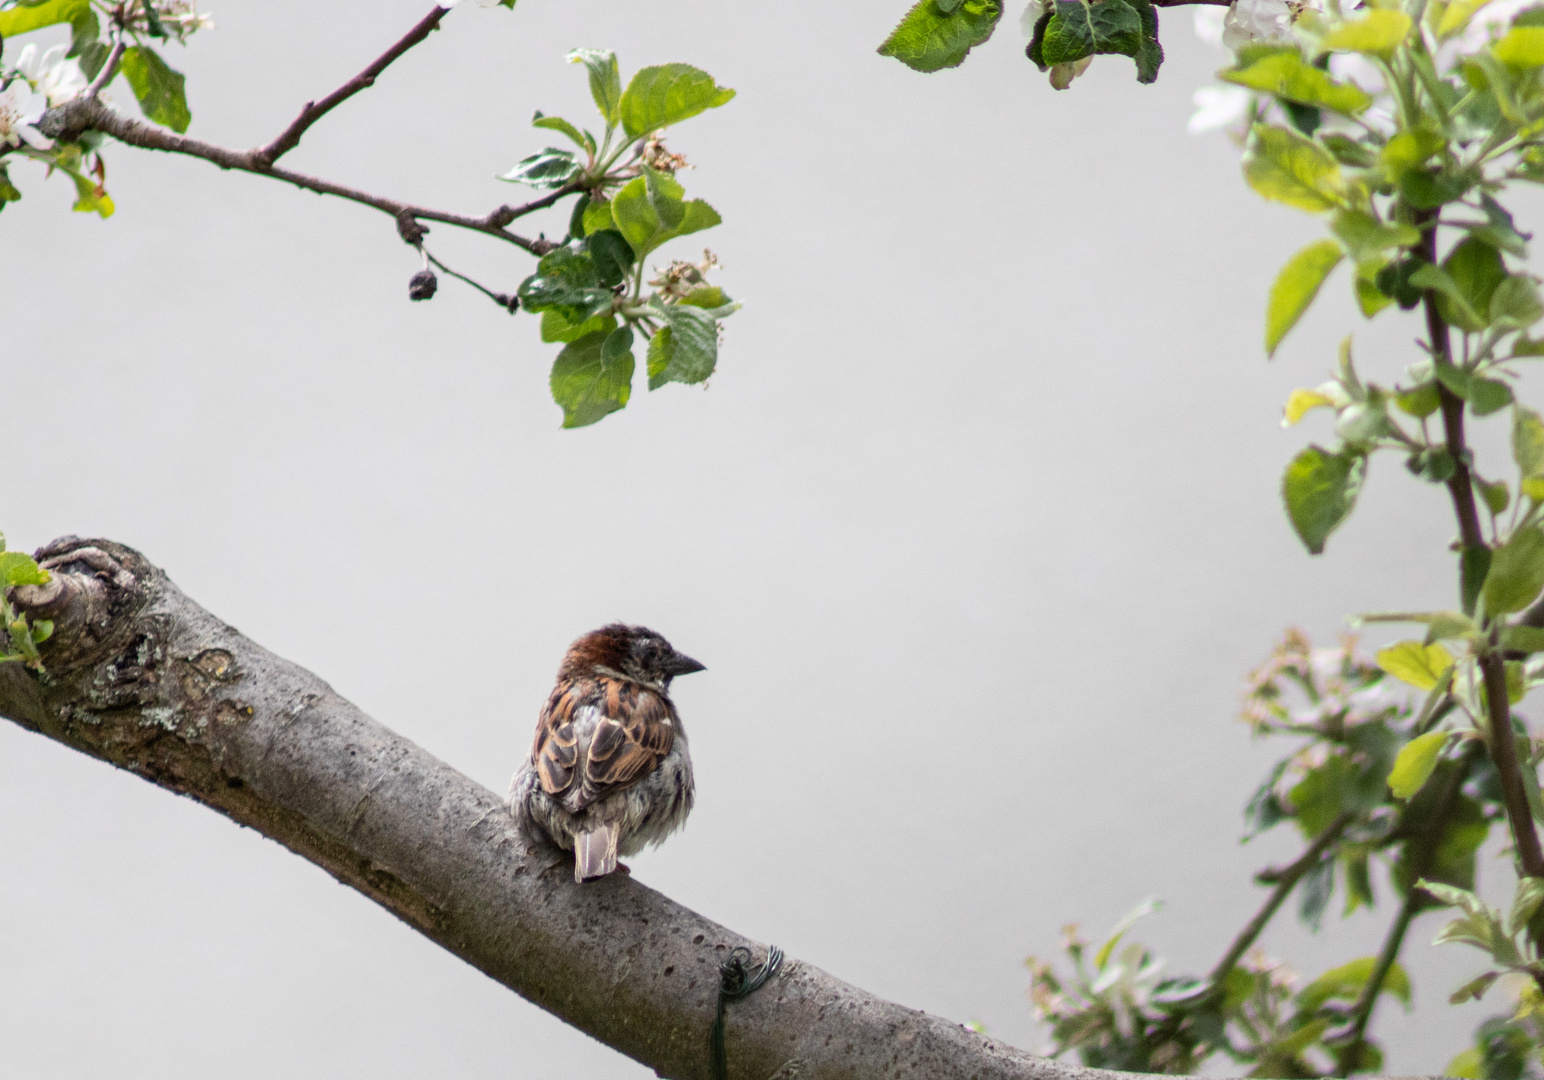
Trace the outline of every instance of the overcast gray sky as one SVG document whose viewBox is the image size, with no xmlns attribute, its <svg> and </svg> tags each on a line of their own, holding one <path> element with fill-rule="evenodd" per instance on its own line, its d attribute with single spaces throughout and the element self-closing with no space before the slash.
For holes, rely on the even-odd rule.
<svg viewBox="0 0 1544 1080">
<path fill-rule="evenodd" d="M 671 137 L 696 166 L 681 179 L 726 219 L 706 241 L 744 310 L 728 321 L 720 368 L 707 388 L 666 387 L 588 430 L 560 431 L 536 325 L 447 280 L 432 304 L 405 299 L 416 260 L 382 214 L 192 161 L 110 146 L 111 221 L 69 213 L 70 187 L 23 163 L 11 169 L 26 198 L 0 215 L 7 476 L 0 526 L 18 548 L 76 532 L 135 545 L 205 606 L 479 781 L 503 791 L 569 640 L 612 619 L 647 623 L 709 667 L 676 685 L 699 776 L 699 805 L 686 832 L 632 862 L 638 878 L 697 910 L 875 992 L 1037 1048 L 1022 957 L 1053 954 L 1064 921 L 1099 933 L 1149 893 L 1167 901 L 1137 932 L 1182 971 L 1205 971 L 1263 897 L 1250 873 L 1297 850 L 1286 832 L 1240 848 L 1240 808 L 1276 753 L 1234 722 L 1245 677 L 1288 624 L 1332 643 L 1348 611 L 1451 603 L 1448 506 L 1389 459 L 1375 462 L 1361 509 L 1318 560 L 1304 555 L 1277 503 L 1282 466 L 1326 421 L 1279 429 L 1287 391 L 1322 381 L 1339 337 L 1355 328 L 1365 369 L 1388 381 L 1412 358 L 1413 321 L 1392 316 L 1369 332 L 1340 279 L 1269 365 L 1260 350 L 1263 297 L 1276 270 L 1319 226 L 1248 192 L 1227 139 L 1186 135 L 1190 96 L 1224 57 L 1193 39 L 1188 11 L 1163 12 L 1168 61 L 1156 86 L 1138 87 L 1124 58 L 1101 58 L 1071 92 L 1056 94 L 1023 57 L 1016 12 L 963 69 L 925 78 L 873 53 L 905 1 L 749 3 L 702 0 L 523 0 L 515 14 L 470 7 L 306 136 L 291 165 L 399 198 L 476 214 L 527 195 L 492 178 L 552 138 L 527 126 L 533 109 L 592 120 L 583 71 L 562 61 L 572 46 L 616 48 L 624 70 L 676 60 L 702 65 L 740 95 Z M 9 1078 L 362 1077 L 642 1077 L 650 1073 L 515 997 L 278 846 L 199 807 L 9 725 L 0 725 L 0 1074 Z M 194 135 L 234 147 L 254 146 L 353 73 L 428 10 L 423 0 L 217 2 L 218 28 L 170 57 L 188 76 Z M 1411 935 L 1418 1012 L 1380 1011 L 1392 1071 L 1440 1070 L 1486 1011 L 1443 1001 L 1476 962 L 1456 949 L 1433 952 L 1431 915 Z M 1264 943 L 1308 975 L 1375 948 L 1381 922 L 1362 914 L 1309 938 L 1284 919 Z M 429 239 L 440 257 L 509 290 L 530 270 L 522 252 L 437 226 Z"/>
</svg>

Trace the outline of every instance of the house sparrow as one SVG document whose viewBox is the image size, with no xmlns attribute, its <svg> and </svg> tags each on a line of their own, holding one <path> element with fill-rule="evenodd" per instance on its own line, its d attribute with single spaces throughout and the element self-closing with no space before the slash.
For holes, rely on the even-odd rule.
<svg viewBox="0 0 1544 1080">
<path fill-rule="evenodd" d="M 647 843 L 658 844 L 683 825 L 694 801 L 694 782 L 685 733 L 668 692 L 673 677 L 706 669 L 703 664 L 674 650 L 662 636 L 646 628 L 613 623 L 580 638 L 568 648 L 559 670 L 556 685 L 540 715 L 530 757 L 512 779 L 508 805 L 528 834 L 574 853 L 576 882 L 603 876 L 616 869 L 618 854 L 633 855 Z"/>
</svg>

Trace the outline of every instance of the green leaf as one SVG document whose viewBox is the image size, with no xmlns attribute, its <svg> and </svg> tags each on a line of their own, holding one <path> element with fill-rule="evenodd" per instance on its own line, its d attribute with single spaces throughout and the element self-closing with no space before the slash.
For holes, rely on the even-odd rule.
<svg viewBox="0 0 1544 1080">
<path fill-rule="evenodd" d="M 127 79 L 146 117 L 179 133 L 186 132 L 192 117 L 185 98 L 184 76 L 167 66 L 158 54 L 148 47 L 132 46 L 125 50 L 120 62 L 120 68 Z"/>
<path fill-rule="evenodd" d="M 1484 1051 L 1477 1047 L 1469 1047 L 1458 1054 L 1444 1067 L 1443 1075 L 1461 1080 L 1483 1080 L 1487 1064 Z M 1522 1070 L 1520 1066 L 1517 1071 L 1517 1075 L 1521 1076 Z"/>
<path fill-rule="evenodd" d="M 605 230 L 617 229 L 609 201 L 597 201 L 593 200 L 587 204 L 583 214 L 583 228 L 586 236 Z"/>
<path fill-rule="evenodd" d="M 1311 106 L 1327 108 L 1346 115 L 1357 115 L 1372 103 L 1372 98 L 1354 84 L 1337 82 L 1325 71 L 1309 63 L 1295 50 L 1282 50 L 1265 55 L 1244 68 L 1220 72 L 1221 79 L 1290 101 Z"/>
<path fill-rule="evenodd" d="M 892 57 L 920 72 L 932 72 L 960 65 L 970 50 L 990 37 L 1002 12 L 1000 0 L 965 0 L 948 11 L 942 10 L 935 0 L 921 0 L 911 8 L 877 50 L 880 55 Z"/>
<path fill-rule="evenodd" d="M 654 390 L 669 382 L 692 384 L 703 382 L 713 373 L 717 361 L 718 339 L 716 320 L 702 308 L 682 304 L 656 305 L 656 309 L 667 324 L 651 339 L 648 357 L 649 389 Z"/>
<path fill-rule="evenodd" d="M 1345 519 L 1353 508 L 1365 475 L 1365 456 L 1352 452 L 1334 454 L 1311 445 L 1296 456 L 1287 469 L 1283 481 L 1283 494 L 1288 514 L 1294 528 L 1311 554 L 1320 554 L 1328 537 Z"/>
<path fill-rule="evenodd" d="M 1302 1027 L 1294 1030 L 1269 1043 L 1261 1056 L 1267 1061 L 1290 1061 L 1295 1059 L 1321 1038 L 1331 1025 L 1331 1021 L 1327 1019 L 1319 1019 L 1306 1024 Z"/>
<path fill-rule="evenodd" d="M 1344 185 L 1339 166 L 1329 154 L 1316 143 L 1291 130 L 1279 126 L 1255 124 L 1244 157 L 1244 175 L 1251 187 L 1263 197 L 1312 212 L 1320 212 L 1335 209 L 1342 202 Z"/>
<path fill-rule="evenodd" d="M 0 161 L 0 209 L 3 209 L 5 203 L 9 201 L 17 201 L 22 198 L 22 194 L 11 182 L 5 162 Z"/>
<path fill-rule="evenodd" d="M 718 308 L 728 304 L 730 300 L 721 287 L 704 285 L 699 285 L 691 290 L 687 295 L 681 298 L 680 303 L 691 306 L 706 308 Z"/>
<path fill-rule="evenodd" d="M 1544 652 L 1544 630 L 1530 626 L 1508 626 L 1502 633 L 1501 643 L 1503 650 L 1527 653 Z"/>
<path fill-rule="evenodd" d="M 1378 290 L 1398 303 L 1402 309 L 1409 310 L 1419 305 L 1423 298 L 1423 291 L 1411 280 L 1423 267 L 1430 265 L 1418 258 L 1408 257 L 1387 263 L 1375 272 L 1374 283 Z"/>
<path fill-rule="evenodd" d="M 1420 263 L 1409 276 L 1410 283 L 1416 287 L 1438 293 L 1438 307 L 1443 310 L 1448 320 L 1462 327 L 1483 328 L 1483 318 L 1469 306 L 1469 300 L 1453 279 L 1442 269 L 1429 263 Z M 1452 317 L 1456 313 L 1461 320 Z"/>
<path fill-rule="evenodd" d="M 1285 427 L 1294 425 L 1300 421 L 1302 417 L 1315 408 L 1335 406 L 1335 401 L 1320 391 L 1300 388 L 1291 393 L 1284 407 L 1282 425 Z"/>
<path fill-rule="evenodd" d="M 1447 649 L 1439 644 L 1425 645 L 1415 640 L 1405 640 L 1376 653 L 1376 662 L 1383 671 L 1418 689 L 1431 691 L 1453 665 L 1454 659 Z"/>
<path fill-rule="evenodd" d="M 616 327 L 616 318 L 609 315 L 597 315 L 577 324 L 571 323 L 560 309 L 553 308 L 541 312 L 541 341 L 549 343 L 568 343 L 597 332 L 608 333 Z"/>
<path fill-rule="evenodd" d="M 1467 397 L 1472 411 L 1478 416 L 1488 416 L 1513 403 L 1513 393 L 1509 385 L 1500 381 L 1479 377 L 1475 377 L 1470 380 Z"/>
<path fill-rule="evenodd" d="M 1489 971 L 1468 982 L 1451 994 L 1448 1000 L 1450 1004 L 1457 1005 L 1469 1000 L 1480 1000 L 1492 984 L 1499 978 L 1501 973 L 1496 971 Z M 1462 1073 L 1455 1073 L 1451 1067 L 1444 1074 L 1448 1076 L 1462 1076 Z M 1474 1075 L 1477 1080 L 1480 1074 L 1476 1071 Z"/>
<path fill-rule="evenodd" d="M 1465 615 L 1470 617 L 1474 616 L 1493 558 L 1493 552 L 1488 546 L 1482 545 L 1464 545 L 1460 552 L 1460 573 L 1461 603 Z"/>
<path fill-rule="evenodd" d="M 1465 302 L 1462 306 L 1448 303 L 1446 293 L 1438 299 L 1439 310 L 1452 322 L 1472 332 L 1484 329 L 1492 298 L 1498 287 L 1508 276 L 1500 254 L 1494 247 L 1471 235 L 1456 246 L 1442 264 L 1443 269 L 1456 285 Z M 1466 319 L 1472 319 L 1472 325 L 1463 324 Z"/>
<path fill-rule="evenodd" d="M 553 250 L 540 260 L 536 272 L 521 283 L 517 292 L 522 307 L 532 313 L 555 309 L 560 310 L 569 324 L 578 324 L 596 315 L 609 312 L 614 298 L 613 293 L 602 285 L 597 267 L 581 243 Z"/>
<path fill-rule="evenodd" d="M 1524 928 L 1544 902 L 1544 878 L 1530 877 L 1518 878 L 1515 888 L 1513 904 L 1504 926 L 1507 933 L 1514 936 Z"/>
<path fill-rule="evenodd" d="M 597 148 L 594 138 L 587 132 L 582 132 L 566 119 L 554 116 L 546 116 L 538 110 L 533 117 L 532 126 L 539 128 L 558 131 L 565 135 L 590 155 L 595 155 Z"/>
<path fill-rule="evenodd" d="M 1149 0 L 1057 0 L 1050 18 L 1038 23 L 1028 54 L 1041 70 L 1072 64 L 1097 54 L 1126 55 L 1136 61 L 1139 82 L 1150 83 L 1155 80 L 1163 58 L 1157 39 L 1158 28 L 1156 11 Z"/>
<path fill-rule="evenodd" d="M 1316 933 L 1319 929 L 1323 915 L 1333 894 L 1337 861 L 1331 857 L 1321 861 L 1306 873 L 1299 883 L 1299 919 Z"/>
<path fill-rule="evenodd" d="M 1511 274 L 1497 285 L 1492 293 L 1488 309 L 1490 325 L 1500 330 L 1520 330 L 1528 328 L 1544 316 L 1544 303 L 1533 280 L 1525 275 Z"/>
<path fill-rule="evenodd" d="M 620 232 L 613 229 L 606 229 L 588 235 L 586 242 L 588 250 L 602 284 L 607 287 L 613 287 L 622 283 L 630 272 L 635 262 L 635 257 L 631 248 Z"/>
<path fill-rule="evenodd" d="M 615 54 L 609 51 L 582 49 L 575 49 L 568 54 L 567 58 L 570 63 L 583 63 L 588 70 L 590 88 L 594 102 L 609 127 L 615 127 L 620 121 L 620 105 L 623 94 Z"/>
<path fill-rule="evenodd" d="M 1544 28 L 1531 26 L 1512 28 L 1492 46 L 1491 51 L 1496 58 L 1509 67 L 1518 70 L 1534 68 L 1544 65 Z"/>
<path fill-rule="evenodd" d="M 1475 179 L 1471 173 L 1453 174 L 1416 169 L 1412 169 L 1397 177 L 1400 192 L 1409 204 L 1418 209 L 1437 209 L 1460 198 L 1473 186 Z"/>
<path fill-rule="evenodd" d="M 508 173 L 496 177 L 501 180 L 520 183 L 539 189 L 556 189 L 564 187 L 582 170 L 572 151 L 549 147 L 518 162 Z"/>
<path fill-rule="evenodd" d="M 1337 241 L 1326 239 L 1313 242 L 1293 256 L 1282 269 L 1271 288 L 1267 305 L 1265 343 L 1268 356 L 1272 355 L 1281 341 L 1311 304 L 1327 276 L 1342 259 L 1344 254 Z"/>
<path fill-rule="evenodd" d="M 672 178 L 647 169 L 645 174 L 631 181 L 608 204 L 617 227 L 640 260 L 669 240 L 720 224 L 723 219 L 703 200 L 680 201 L 682 189 Z"/>
<path fill-rule="evenodd" d="M 1412 25 L 1410 17 L 1399 10 L 1372 10 L 1362 18 L 1345 22 L 1332 30 L 1320 42 L 1320 47 L 1327 51 L 1358 52 L 1388 60 L 1408 35 Z"/>
<path fill-rule="evenodd" d="M 48 26 L 66 22 L 73 23 L 91 13 L 89 0 L 48 0 L 39 4 L 16 6 L 0 12 L 0 37 L 7 39 Z"/>
<path fill-rule="evenodd" d="M 1335 213 L 1330 224 L 1331 229 L 1356 259 L 1361 260 L 1391 248 L 1416 246 L 1420 241 L 1420 231 L 1412 226 L 1400 223 L 1383 223 L 1364 211 L 1344 209 Z"/>
<path fill-rule="evenodd" d="M 1409 415 L 1418 418 L 1423 418 L 1436 412 L 1440 407 L 1440 394 L 1436 382 L 1427 382 L 1407 391 L 1395 394 L 1394 399 L 1397 406 Z"/>
<path fill-rule="evenodd" d="M 40 585 L 48 583 L 51 579 L 49 572 L 38 567 L 32 557 L 22 552 L 0 552 L 0 589 L 28 585 Z"/>
<path fill-rule="evenodd" d="M 1298 994 L 1297 1002 L 1300 1013 L 1313 1013 L 1332 1000 L 1355 1001 L 1361 994 L 1377 965 L 1378 957 L 1369 956 L 1357 959 L 1322 974 Z M 1408 1007 L 1411 1002 L 1411 982 L 1405 970 L 1396 962 L 1389 968 L 1379 992 L 1391 994 Z"/>
<path fill-rule="evenodd" d="M 1388 785 L 1395 798 L 1409 799 L 1423 787 L 1435 769 L 1440 753 L 1451 737 L 1449 732 L 1432 732 L 1415 737 L 1400 750 L 1388 779 Z"/>
<path fill-rule="evenodd" d="M 1519 611 L 1528 606 L 1544 588 L 1544 533 L 1534 526 L 1518 530 L 1505 544 L 1495 550 L 1482 594 L 1487 614 L 1493 616 Z"/>
<path fill-rule="evenodd" d="M 1347 899 L 1341 917 L 1348 916 L 1361 907 L 1373 908 L 1375 904 L 1370 875 L 1369 852 L 1366 846 L 1360 845 L 1342 853 L 1342 861 L 1345 871 Z"/>
<path fill-rule="evenodd" d="M 629 400 L 634 364 L 631 350 L 632 330 L 624 327 L 608 332 L 592 333 L 567 345 L 557 357 L 552 370 L 550 384 L 554 399 L 564 410 L 564 429 L 587 426 L 624 407 Z"/>
<path fill-rule="evenodd" d="M 1462 30 L 1479 10 L 1488 4 L 1492 0 L 1452 0 L 1441 12 L 1435 31 L 1439 40 L 1443 40 Z"/>
<path fill-rule="evenodd" d="M 1305 837 L 1311 839 L 1322 833 L 1347 807 L 1347 802 L 1355 797 L 1356 769 L 1345 756 L 1336 754 L 1329 757 L 1321 764 L 1309 770 L 1287 794 L 1294 811 L 1294 816 Z"/>
<path fill-rule="evenodd" d="M 1347 135 L 1332 132 L 1319 135 L 1319 139 L 1337 161 L 1356 168 L 1366 168 L 1376 163 L 1378 159 L 1376 152 Z"/>
<path fill-rule="evenodd" d="M 1536 410 L 1518 404 L 1513 407 L 1512 445 L 1513 457 L 1523 477 L 1528 478 L 1544 476 L 1544 420 Z"/>
<path fill-rule="evenodd" d="M 1528 254 L 1527 243 L 1532 234 L 1523 234 L 1516 227 L 1512 214 L 1488 194 L 1481 194 L 1481 204 L 1488 218 L 1485 224 L 1468 226 L 1472 235 L 1503 251 L 1525 259 Z"/>
<path fill-rule="evenodd" d="M 638 138 L 725 104 L 735 96 L 734 90 L 718 86 L 708 73 L 686 64 L 672 64 L 642 68 L 631 80 L 620 101 L 620 119 L 625 132 L 632 138 Z"/>
<path fill-rule="evenodd" d="M 1520 703 L 1526 695 L 1528 688 L 1522 663 L 1513 661 L 1506 661 L 1504 665 L 1505 683 L 1510 704 L 1515 705 Z M 1527 790 L 1529 803 L 1535 818 L 1544 822 L 1544 802 L 1540 793 L 1536 773 L 1529 784 L 1528 769 L 1523 771 L 1524 786 Z M 1520 757 L 1525 759 L 1532 749 L 1524 738 L 1519 747 Z"/>
<path fill-rule="evenodd" d="M 1440 821 L 1440 839 L 1426 867 L 1426 879 L 1472 889 L 1475 880 L 1476 852 L 1485 843 L 1491 825 L 1483 804 L 1466 796 L 1460 796 L 1453 805 L 1450 813 Z M 1438 825 L 1436 817 L 1447 777 L 1459 767 L 1454 762 L 1443 762 L 1437 767 L 1444 780 L 1430 783 L 1406 804 L 1406 820 L 1413 826 L 1420 822 Z M 1411 879 L 1409 857 L 1412 853 L 1411 845 L 1405 844 L 1393 871 L 1393 879 L 1402 892 L 1408 891 Z"/>
<path fill-rule="evenodd" d="M 1389 262 L 1387 258 L 1380 256 L 1371 256 L 1358 262 L 1352 283 L 1354 292 L 1360 311 L 1365 318 L 1372 318 L 1394 301 L 1377 286 L 1377 276 Z"/>
<path fill-rule="evenodd" d="M 1446 140 L 1441 134 L 1422 128 L 1401 131 L 1390 139 L 1379 152 L 1379 159 L 1391 177 L 1396 179 L 1411 170 L 1419 167 L 1446 145 Z"/>
</svg>

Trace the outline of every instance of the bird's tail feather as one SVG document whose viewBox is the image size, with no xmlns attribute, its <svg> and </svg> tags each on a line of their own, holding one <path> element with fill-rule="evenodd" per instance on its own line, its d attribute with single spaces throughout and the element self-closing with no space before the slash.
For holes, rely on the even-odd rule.
<svg viewBox="0 0 1544 1080">
<path fill-rule="evenodd" d="M 616 869 L 617 861 L 618 828 L 616 824 L 607 824 L 575 836 L 574 844 L 575 866 L 575 881 L 579 882 L 607 875 Z"/>
</svg>

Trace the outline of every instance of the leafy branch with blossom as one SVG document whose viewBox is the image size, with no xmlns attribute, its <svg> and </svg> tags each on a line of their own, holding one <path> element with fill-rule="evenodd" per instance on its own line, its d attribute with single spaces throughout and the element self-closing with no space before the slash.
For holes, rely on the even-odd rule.
<svg viewBox="0 0 1544 1080">
<path fill-rule="evenodd" d="M 717 262 L 710 252 L 698 264 L 675 261 L 650 280 L 644 261 L 669 241 L 719 225 L 720 215 L 702 199 L 688 199 L 676 176 L 687 161 L 664 143 L 664 130 L 732 100 L 734 93 L 691 64 L 671 63 L 641 68 L 624 86 L 613 52 L 577 49 L 567 59 L 584 66 L 603 125 L 600 137 L 565 119 L 535 112 L 533 127 L 561 135 L 577 149 L 549 147 L 525 158 L 497 178 L 547 192 L 536 199 L 473 216 L 419 206 L 281 167 L 278 160 L 298 145 L 306 131 L 342 102 L 373 85 L 393 62 L 437 31 L 456 0 L 439 4 L 358 75 L 322 99 L 309 102 L 268 145 L 240 152 L 186 136 L 192 119 L 184 76 L 166 63 L 159 48 L 214 27 L 192 0 L 0 0 L 0 210 L 23 196 L 8 171 L 13 160 L 33 160 L 72 179 L 76 190 L 75 210 L 109 218 L 117 208 L 106 190 L 106 139 L 130 146 L 187 155 L 373 208 L 392 217 L 398 234 L 419 255 L 420 267 L 409 281 L 410 300 L 429 300 L 437 291 L 435 268 L 468 284 L 508 311 L 541 314 L 540 339 L 563 346 L 553 362 L 550 386 L 566 427 L 587 426 L 628 405 L 635 369 L 634 342 L 644 339 L 648 387 L 704 383 L 717 367 L 721 321 L 740 307 L 704 276 Z M 539 258 L 536 269 L 509 293 L 490 288 L 446 266 L 426 245 L 431 222 L 492 236 Z M 532 239 L 509 231 L 511 223 L 573 198 L 562 240 Z M 9 38 L 68 25 L 71 40 L 41 52 L 35 42 L 24 45 L 12 66 L 5 59 Z M 147 123 L 122 114 L 102 94 L 121 74 Z M 481 6 L 513 9 L 513 0 L 484 0 Z"/>
<path fill-rule="evenodd" d="M 1452 995 L 1455 1002 L 1480 997 L 1503 978 L 1513 980 L 1517 1012 L 1488 1021 L 1449 1068 L 1458 1076 L 1544 1076 L 1544 856 L 1538 767 L 1544 751 L 1515 708 L 1544 678 L 1544 416 L 1519 398 L 1525 366 L 1544 355 L 1539 279 L 1525 268 L 1529 239 L 1505 203 L 1514 183 L 1544 183 L 1544 5 L 1521 0 L 1240 0 L 1195 16 L 1202 37 L 1232 53 L 1215 86 L 1198 91 L 1191 131 L 1227 129 L 1243 149 L 1243 178 L 1260 196 L 1321 217 L 1328 233 L 1291 257 L 1266 297 L 1263 349 L 1272 356 L 1342 263 L 1362 317 L 1414 312 L 1417 349 L 1404 370 L 1374 380 L 1358 367 L 1346 336 L 1328 382 L 1292 393 L 1283 410 L 1287 427 L 1322 409 L 1335 417 L 1331 442 L 1304 447 L 1287 466 L 1281 485 L 1287 520 L 1313 555 L 1354 510 L 1374 455 L 1396 454 L 1414 479 L 1446 489 L 1456 529 L 1453 608 L 1359 614 L 1358 623 L 1416 625 L 1420 633 L 1361 660 L 1348 645 L 1332 658 L 1292 635 L 1255 682 L 1247 715 L 1258 734 L 1305 740 L 1270 776 L 1245 813 L 1255 831 L 1291 819 L 1310 846 L 1290 870 L 1261 872 L 1272 895 L 1205 979 L 1158 979 L 1159 963 L 1115 933 L 1087 964 L 1081 942 L 1066 946 L 1076 976 L 1068 983 L 1037 960 L 1032 992 L 1061 1053 L 1078 1051 L 1087 1063 L 1187 1073 L 1218 1053 L 1272 1076 L 1346 1075 L 1378 1068 L 1383 1057 L 1368 1025 L 1381 995 L 1410 993 L 1398 959 L 1411 920 L 1424 909 L 1448 904 L 1462 911 L 1437 937 L 1486 951 L 1494 967 Z M 1277 964 L 1238 965 L 1289 891 L 1298 891 L 1303 918 L 1316 927 L 1340 880 L 1347 912 L 1374 904 L 1370 867 L 1382 860 L 1398 903 L 1380 952 L 1331 971 L 1292 996 Z M 1130 57 L 1140 83 L 1155 80 L 1163 57 L 1153 0 L 1035 0 L 1024 15 L 1028 58 L 1063 90 L 1100 54 Z M 923 72 L 957 65 L 990 36 L 1003 11 L 997 0 L 920 0 L 879 49 Z M 1520 886 L 1505 913 L 1477 896 L 1474 857 L 1493 824 L 1504 823 Z M 1511 462 L 1480 462 L 1468 425 L 1497 417 L 1509 420 Z M 1401 705 L 1383 700 L 1394 679 L 1422 695 Z"/>
</svg>

